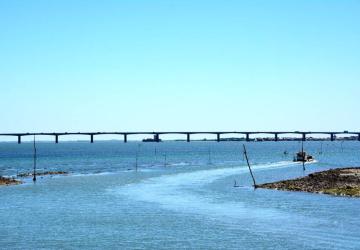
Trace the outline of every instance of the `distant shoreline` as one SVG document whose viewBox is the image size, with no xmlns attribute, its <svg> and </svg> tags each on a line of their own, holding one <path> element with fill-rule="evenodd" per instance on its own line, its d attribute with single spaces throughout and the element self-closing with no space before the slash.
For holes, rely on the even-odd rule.
<svg viewBox="0 0 360 250">
<path fill-rule="evenodd" d="M 276 182 L 257 185 L 258 188 L 273 189 L 287 191 L 298 191 L 316 193 L 326 194 L 338 196 L 360 197 L 360 167 L 354 167 L 352 168 L 342 168 L 332 169 L 324 171 L 312 173 L 305 177 L 289 180 L 280 181 Z"/>
</svg>

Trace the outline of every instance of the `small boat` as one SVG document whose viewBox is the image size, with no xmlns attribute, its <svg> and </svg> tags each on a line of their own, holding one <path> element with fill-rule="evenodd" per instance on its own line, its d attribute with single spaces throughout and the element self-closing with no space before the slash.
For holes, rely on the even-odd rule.
<svg viewBox="0 0 360 250">
<path fill-rule="evenodd" d="M 160 142 L 163 140 L 159 139 L 156 139 L 158 140 L 151 138 L 146 138 L 141 141 L 143 142 Z"/>
<path fill-rule="evenodd" d="M 312 156 L 308 154 L 304 151 L 299 151 L 301 152 L 298 152 L 294 158 L 293 162 L 310 162 L 314 161 L 314 160 L 313 156 Z"/>
</svg>

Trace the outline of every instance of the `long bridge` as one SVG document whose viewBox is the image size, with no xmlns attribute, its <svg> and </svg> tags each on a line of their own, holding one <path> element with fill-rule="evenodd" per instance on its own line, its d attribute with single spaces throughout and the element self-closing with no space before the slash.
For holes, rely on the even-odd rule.
<svg viewBox="0 0 360 250">
<path fill-rule="evenodd" d="M 59 142 L 59 136 L 76 135 L 85 135 L 90 136 L 90 142 L 93 143 L 94 141 L 94 136 L 99 135 L 118 135 L 122 136 L 125 143 L 128 141 L 128 136 L 133 135 L 152 135 L 154 139 L 152 140 L 155 142 L 161 141 L 160 136 L 163 135 L 185 135 L 187 143 L 191 141 L 191 135 L 207 134 L 212 135 L 216 135 L 216 141 L 221 142 L 221 136 L 231 134 L 237 135 L 241 135 L 245 136 L 245 141 L 250 141 L 250 135 L 256 135 L 265 134 L 274 136 L 274 141 L 279 141 L 279 135 L 291 134 L 294 135 L 301 135 L 301 140 L 306 141 L 308 135 L 329 135 L 329 140 L 334 141 L 337 135 L 350 135 L 357 136 L 357 140 L 360 141 L 360 132 L 351 132 L 347 131 L 337 132 L 328 132 L 299 131 L 252 131 L 202 131 L 194 132 L 186 131 L 158 132 L 152 131 L 154 132 L 63 132 L 41 133 L 0 133 L 0 136 L 10 136 L 17 137 L 17 141 L 20 145 L 22 137 L 29 136 L 54 136 L 55 140 L 55 144 Z"/>
</svg>

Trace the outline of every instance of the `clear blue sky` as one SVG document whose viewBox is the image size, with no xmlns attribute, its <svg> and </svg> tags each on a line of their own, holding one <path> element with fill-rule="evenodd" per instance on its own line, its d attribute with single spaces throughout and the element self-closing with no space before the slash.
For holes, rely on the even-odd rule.
<svg viewBox="0 0 360 250">
<path fill-rule="evenodd" d="M 90 131 L 190 130 L 360 130 L 359 101 L 360 84 L 360 1 L 337 0 L 257 1 L 183 1 L 88 1 L 34 1 L 0 0 L 0 132 Z"/>
</svg>

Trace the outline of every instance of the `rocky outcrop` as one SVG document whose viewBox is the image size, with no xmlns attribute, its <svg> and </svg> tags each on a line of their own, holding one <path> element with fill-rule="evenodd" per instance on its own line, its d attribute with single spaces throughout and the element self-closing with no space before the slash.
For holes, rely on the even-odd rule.
<svg viewBox="0 0 360 250">
<path fill-rule="evenodd" d="M 37 176 L 56 175 L 64 175 L 68 174 L 68 172 L 62 171 L 47 171 L 45 172 L 37 172 L 36 175 Z M 33 176 L 33 173 L 21 173 L 16 176 L 18 177 L 22 177 L 20 178 L 29 177 Z"/>
<path fill-rule="evenodd" d="M 313 173 L 305 177 L 295 179 L 257 185 L 258 188 L 262 188 L 282 190 L 295 191 L 300 191 L 316 193 L 322 193 L 334 195 L 357 197 L 360 197 L 360 168 L 358 167 L 356 168 L 344 168 L 332 169 L 325 171 Z"/>
<path fill-rule="evenodd" d="M 21 184 L 22 182 L 18 180 L 11 178 L 4 177 L 0 176 L 0 186 L 3 185 L 14 185 Z"/>
</svg>

